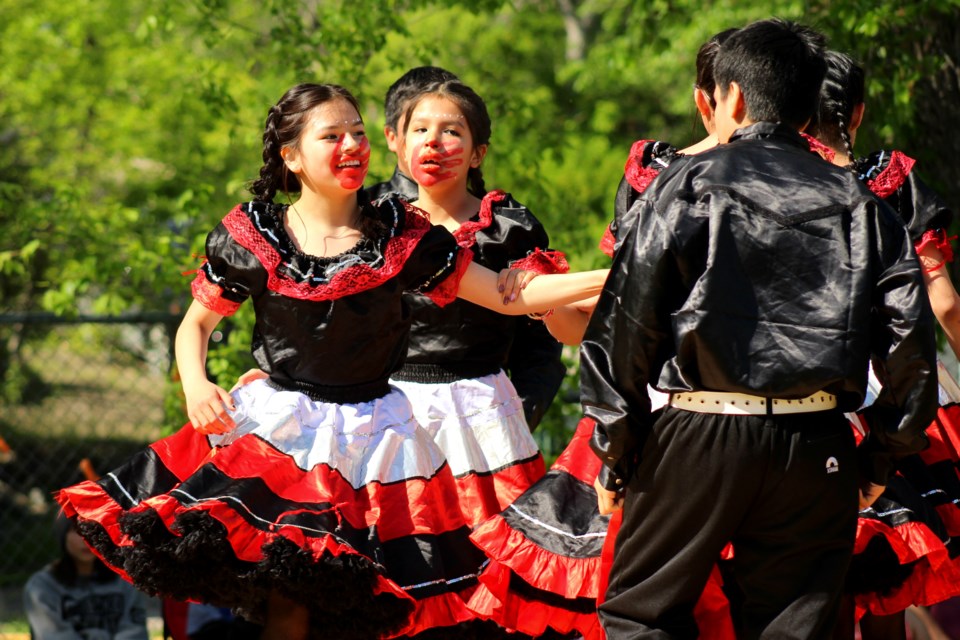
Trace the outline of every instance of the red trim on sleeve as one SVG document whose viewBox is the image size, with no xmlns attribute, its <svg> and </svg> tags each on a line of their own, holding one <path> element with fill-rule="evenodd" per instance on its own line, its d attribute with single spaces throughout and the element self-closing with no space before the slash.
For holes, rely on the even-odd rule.
<svg viewBox="0 0 960 640">
<path fill-rule="evenodd" d="M 647 144 L 654 142 L 653 140 L 637 140 L 632 146 L 625 164 L 624 171 L 624 176 L 631 187 L 635 189 L 638 193 L 642 193 L 659 173 L 659 170 L 649 167 L 644 167 L 642 162 L 644 149 Z"/>
<path fill-rule="evenodd" d="M 612 258 L 615 250 L 616 240 L 609 225 L 605 229 L 603 236 L 599 244 L 599 247 L 602 252 L 609 257 Z"/>
<path fill-rule="evenodd" d="M 924 248 L 931 245 L 935 246 L 940 252 L 943 258 L 939 263 L 934 266 L 924 268 L 924 272 L 929 273 L 937 270 L 948 262 L 952 262 L 954 258 L 952 243 L 958 236 L 947 237 L 944 229 L 928 229 L 914 246 L 918 256 Z"/>
<path fill-rule="evenodd" d="M 890 158 L 885 168 L 874 178 L 867 180 L 867 186 L 874 194 L 881 198 L 886 198 L 893 194 L 902 186 L 913 167 L 916 161 L 898 150 L 890 152 Z"/>
<path fill-rule="evenodd" d="M 513 261 L 510 265 L 511 268 L 518 269 L 522 269 L 535 272 L 539 274 L 550 274 L 567 273 L 569 270 L 569 265 L 563 252 L 552 250 L 543 250 L 537 248 L 523 258 Z"/>
<path fill-rule="evenodd" d="M 206 308 L 223 316 L 231 316 L 239 309 L 240 303 L 229 300 L 223 297 L 223 289 L 219 286 L 209 280 L 201 268 L 197 273 L 191 285 L 193 297 Z"/>
<path fill-rule="evenodd" d="M 462 277 L 473 260 L 473 253 L 471 249 L 467 248 L 461 248 L 457 251 L 456 264 L 453 272 L 449 275 L 437 286 L 424 294 L 440 307 L 444 306 L 456 299 Z"/>
</svg>

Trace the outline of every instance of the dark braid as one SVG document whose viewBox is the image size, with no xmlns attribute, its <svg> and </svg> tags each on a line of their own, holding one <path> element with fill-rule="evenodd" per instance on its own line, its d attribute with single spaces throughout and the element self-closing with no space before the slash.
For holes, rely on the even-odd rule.
<svg viewBox="0 0 960 640">
<path fill-rule="evenodd" d="M 340 99 L 348 101 L 360 113 L 359 105 L 351 93 L 341 86 L 332 84 L 307 84 L 295 85 L 285 93 L 276 104 L 269 109 L 263 136 L 262 166 L 259 173 L 259 178 L 252 183 L 250 190 L 258 201 L 272 202 L 278 192 L 288 194 L 300 191 L 301 186 L 298 177 L 289 171 L 281 155 L 281 150 L 285 147 L 297 147 L 304 128 L 313 109 L 327 102 Z"/>
<path fill-rule="evenodd" d="M 457 80 L 434 82 L 421 87 L 417 93 L 409 95 L 402 119 L 408 129 L 412 115 L 417 105 L 427 96 L 437 96 L 448 99 L 457 104 L 465 118 L 475 147 L 489 144 L 492 130 L 491 120 L 484 101 L 472 88 Z M 468 170 L 468 188 L 475 196 L 481 197 L 487 193 L 480 166 Z"/>
<path fill-rule="evenodd" d="M 865 70 L 848 55 L 835 51 L 826 51 L 825 56 L 827 70 L 821 88 L 818 108 L 810 124 L 807 128 L 807 132 L 825 144 L 836 149 L 843 148 L 851 161 L 854 161 L 852 140 L 850 136 L 849 127 L 855 107 L 864 102 L 865 92 Z"/>
</svg>

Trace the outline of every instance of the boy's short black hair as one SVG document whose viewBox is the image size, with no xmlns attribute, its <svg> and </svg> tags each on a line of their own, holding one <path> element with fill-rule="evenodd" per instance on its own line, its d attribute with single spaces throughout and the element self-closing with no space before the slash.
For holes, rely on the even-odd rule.
<svg viewBox="0 0 960 640">
<path fill-rule="evenodd" d="M 780 122 L 796 128 L 802 127 L 814 114 L 817 108 L 819 92 L 826 70 L 824 55 L 825 37 L 809 27 L 789 21 L 773 18 L 752 23 L 732 35 L 721 45 L 715 64 L 715 79 L 722 95 L 726 95 L 730 83 L 735 82 L 740 86 L 746 106 L 747 114 L 752 121 Z"/>
<path fill-rule="evenodd" d="M 399 119 L 403 111 L 406 102 L 409 97 L 419 92 L 424 87 L 431 84 L 460 80 L 455 74 L 437 66 L 421 66 L 410 69 L 394 82 L 389 88 L 386 94 L 384 103 L 385 121 L 386 126 L 397 129 Z"/>
</svg>

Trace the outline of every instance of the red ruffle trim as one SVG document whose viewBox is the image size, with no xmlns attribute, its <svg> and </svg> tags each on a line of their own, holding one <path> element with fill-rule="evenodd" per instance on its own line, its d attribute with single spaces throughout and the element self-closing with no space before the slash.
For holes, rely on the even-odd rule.
<svg viewBox="0 0 960 640">
<path fill-rule="evenodd" d="M 650 167 L 646 167 L 642 164 L 644 148 L 648 144 L 654 142 L 653 140 L 639 140 L 634 142 L 629 153 L 624 169 L 624 176 L 631 187 L 639 193 L 643 193 L 648 186 L 659 173 L 659 170 Z"/>
<path fill-rule="evenodd" d="M 400 636 L 412 636 L 427 630 L 442 627 L 449 627 L 462 623 L 477 619 L 477 614 L 470 610 L 465 601 L 476 587 L 457 593 L 445 593 L 418 600 L 414 600 L 415 606 L 410 623 L 397 633 L 386 637 L 393 638 Z"/>
<path fill-rule="evenodd" d="M 535 458 L 525 461 L 519 461 L 494 473 L 470 473 L 455 477 L 462 512 L 469 526 L 473 529 L 490 518 L 497 516 L 546 473 L 542 456 L 538 454 Z"/>
<path fill-rule="evenodd" d="M 260 260 L 268 274 L 268 288 L 272 291 L 297 299 L 317 301 L 338 299 L 344 296 L 374 288 L 399 273 L 407 259 L 431 226 L 430 222 L 416 212 L 415 207 L 404 201 L 405 221 L 403 232 L 389 239 L 383 253 L 384 265 L 376 269 L 364 263 L 348 267 L 336 273 L 327 284 L 318 286 L 305 282 L 297 282 L 278 275 L 277 269 L 281 262 L 281 256 L 276 250 L 258 231 L 239 205 L 224 217 L 223 223 L 231 235 L 240 245 L 249 250 Z"/>
<path fill-rule="evenodd" d="M 902 565 L 924 558 L 936 569 L 949 559 L 949 553 L 940 537 L 921 522 L 912 521 L 891 527 L 878 520 L 863 518 L 859 518 L 854 550 L 854 554 L 862 553 L 873 538 L 877 536 L 884 537 Z"/>
<path fill-rule="evenodd" d="M 191 286 L 193 297 L 206 308 L 223 316 L 232 316 L 239 308 L 241 303 L 228 300 L 223 297 L 223 289 L 219 286 L 209 280 L 201 268 L 197 273 L 193 281 Z"/>
<path fill-rule="evenodd" d="M 915 243 L 915 250 L 918 255 L 928 246 L 932 245 L 939 250 L 942 255 L 942 260 L 937 265 L 930 267 L 925 267 L 924 271 L 928 273 L 935 271 L 943 266 L 946 262 L 952 262 L 954 258 L 952 243 L 958 236 L 947 237 L 945 229 L 928 229 L 924 233 L 919 241 Z"/>
<path fill-rule="evenodd" d="M 481 618 L 491 620 L 503 627 L 536 637 L 543 635 L 550 628 L 563 634 L 575 631 L 581 634 L 585 640 L 604 640 L 604 635 L 596 613 L 585 614 L 525 598 L 509 591 L 510 570 L 492 560 L 488 567 L 481 576 L 480 585 L 469 602 L 469 608 Z"/>
<path fill-rule="evenodd" d="M 461 248 L 457 253 L 455 258 L 456 262 L 453 272 L 443 279 L 443 281 L 431 290 L 422 293 L 439 307 L 445 306 L 456 299 L 459 288 L 460 282 L 467 269 L 473 261 L 473 252 L 468 248 Z"/>
<path fill-rule="evenodd" d="M 960 462 L 960 405 L 954 403 L 950 403 L 940 407 L 937 414 L 936 425 L 938 436 L 945 446 L 949 448 L 950 454 L 950 459 L 956 462 Z M 930 432 L 929 427 L 927 432 L 929 438 Z"/>
<path fill-rule="evenodd" d="M 806 133 L 799 134 L 806 140 L 809 145 L 811 151 L 819 155 L 828 162 L 833 162 L 835 155 L 835 151 L 820 141 Z"/>
<path fill-rule="evenodd" d="M 483 198 L 480 205 L 479 218 L 477 221 L 469 220 L 461 224 L 453 233 L 460 247 L 468 248 L 472 247 L 475 242 L 475 237 L 478 232 L 490 226 L 493 220 L 493 204 L 503 201 L 507 195 L 503 190 L 495 190 L 487 193 Z"/>
<path fill-rule="evenodd" d="M 911 574 L 902 585 L 887 595 L 873 594 L 863 594 L 855 596 L 855 613 L 858 620 L 866 613 L 883 616 L 898 613 L 912 605 L 930 606 L 960 595 L 960 561 L 955 560 L 944 563 L 937 567 L 933 566 L 924 558 L 915 565 Z"/>
<path fill-rule="evenodd" d="M 897 150 L 890 152 L 890 157 L 886 167 L 874 178 L 867 180 L 867 186 L 874 194 L 883 199 L 888 197 L 894 193 L 902 186 L 913 167 L 916 161 Z"/>
<path fill-rule="evenodd" d="M 498 564 L 507 568 L 534 587 L 569 599 L 578 598 L 596 599 L 599 594 L 601 560 L 600 556 L 589 558 L 572 558 L 550 552 L 529 541 L 523 534 L 515 530 L 500 516 L 495 516 L 482 524 L 471 534 L 470 539 Z"/>
<path fill-rule="evenodd" d="M 599 245 L 600 250 L 606 255 L 611 258 L 613 258 L 616 244 L 616 239 L 611 230 L 609 224 L 605 229 Z"/>
<path fill-rule="evenodd" d="M 563 252 L 552 250 L 542 250 L 538 247 L 525 257 L 514 261 L 510 265 L 511 268 L 522 269 L 535 272 L 539 274 L 560 274 L 569 272 L 569 265 Z"/>
<path fill-rule="evenodd" d="M 590 441 L 594 430 L 595 422 L 590 417 L 583 417 L 578 423 L 575 433 L 567 446 L 551 467 L 551 469 L 565 472 L 591 487 L 593 487 L 595 480 L 601 469 L 601 462 L 590 446 Z"/>
</svg>

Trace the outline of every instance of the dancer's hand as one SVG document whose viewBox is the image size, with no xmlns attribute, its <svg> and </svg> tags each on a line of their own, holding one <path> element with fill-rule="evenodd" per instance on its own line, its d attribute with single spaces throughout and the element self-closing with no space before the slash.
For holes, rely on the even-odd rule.
<svg viewBox="0 0 960 640">
<path fill-rule="evenodd" d="M 859 509 L 862 510 L 870 507 L 885 490 L 885 485 L 880 485 L 864 480 L 860 482 L 859 495 Z"/>
<path fill-rule="evenodd" d="M 594 480 L 594 487 L 597 493 L 598 499 L 598 508 L 601 515 L 606 515 L 623 508 L 623 494 L 609 490 L 600 485 L 599 477 Z"/>
<path fill-rule="evenodd" d="M 257 368 L 253 368 L 248 370 L 240 376 L 235 384 L 231 389 L 231 393 L 239 388 L 257 380 L 268 378 L 268 374 L 262 370 Z"/>
<path fill-rule="evenodd" d="M 204 382 L 185 392 L 188 416 L 193 427 L 199 432 L 206 435 L 218 435 L 227 433 L 237 426 L 227 411 L 235 411 L 235 405 L 233 399 L 228 392 L 209 381 Z"/>
<path fill-rule="evenodd" d="M 528 270 L 512 268 L 506 268 L 499 271 L 497 282 L 499 292 L 503 294 L 503 300 L 504 304 L 514 301 L 519 293 L 538 275 L 538 272 Z"/>
</svg>

